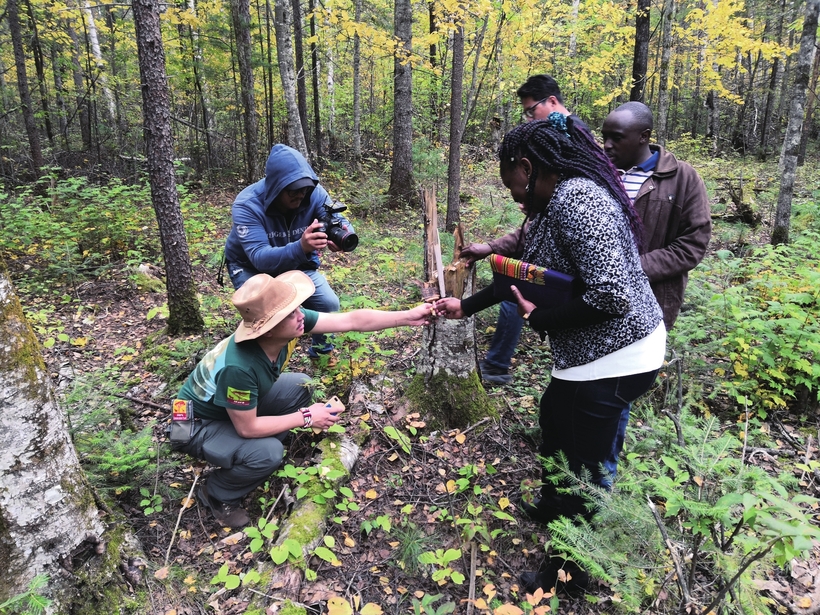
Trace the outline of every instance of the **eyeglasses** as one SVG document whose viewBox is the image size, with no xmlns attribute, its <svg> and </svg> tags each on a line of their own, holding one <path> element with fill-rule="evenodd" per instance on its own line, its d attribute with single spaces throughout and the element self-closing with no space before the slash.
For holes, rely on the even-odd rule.
<svg viewBox="0 0 820 615">
<path fill-rule="evenodd" d="M 288 197 L 292 199 L 299 198 L 304 198 L 308 191 L 308 187 L 303 187 L 305 188 L 300 188 L 296 190 L 285 190 Z"/>
<path fill-rule="evenodd" d="M 522 117 L 530 119 L 534 119 L 534 112 L 537 107 L 548 100 L 549 96 L 540 100 L 531 106 L 527 107 L 523 110 Z"/>
</svg>

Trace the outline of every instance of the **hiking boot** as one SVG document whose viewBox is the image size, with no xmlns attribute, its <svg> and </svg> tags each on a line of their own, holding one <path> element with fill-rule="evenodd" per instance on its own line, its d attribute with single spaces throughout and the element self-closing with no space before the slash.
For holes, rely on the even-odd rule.
<svg viewBox="0 0 820 615">
<path fill-rule="evenodd" d="M 216 521 L 220 526 L 229 527 L 233 529 L 247 527 L 250 523 L 250 518 L 246 511 L 237 504 L 231 504 L 217 500 L 211 497 L 207 492 L 205 483 L 203 484 L 197 492 L 197 499 L 203 506 L 209 510 Z"/>
<path fill-rule="evenodd" d="M 324 365 L 327 367 L 335 367 L 338 363 L 338 357 L 334 351 L 334 347 L 330 344 L 329 348 L 324 348 L 317 350 L 317 347 L 311 346 L 308 351 L 308 356 L 315 365 Z"/>
<path fill-rule="evenodd" d="M 489 384 L 502 386 L 501 385 L 511 384 L 513 378 L 508 369 L 504 369 L 495 367 L 482 360 L 479 363 L 482 381 Z"/>
<path fill-rule="evenodd" d="M 569 594 L 578 593 L 586 590 L 589 584 L 589 574 L 575 563 L 560 557 L 552 557 L 547 559 L 538 571 L 532 572 L 524 572 L 520 577 L 521 585 L 526 592 L 533 594 L 539 587 L 545 592 L 550 592 L 554 589 L 556 593 L 565 593 Z"/>
</svg>

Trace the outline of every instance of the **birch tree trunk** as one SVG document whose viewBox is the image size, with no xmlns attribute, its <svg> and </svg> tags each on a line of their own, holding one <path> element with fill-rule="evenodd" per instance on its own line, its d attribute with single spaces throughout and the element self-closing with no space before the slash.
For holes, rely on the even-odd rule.
<svg viewBox="0 0 820 615">
<path fill-rule="evenodd" d="M 64 416 L 54 397 L 36 338 L 25 319 L 4 264 L 0 261 L 0 567 L 4 571 L 0 578 L 0 603 L 25 591 L 35 575 L 48 575 L 50 581 L 37 592 L 52 601 L 45 613 L 73 613 L 72 602 L 81 600 L 87 612 L 118 612 L 115 605 L 99 605 L 97 609 L 88 607 L 95 602 L 97 591 L 79 591 L 82 583 L 90 585 L 107 564 L 117 571 L 120 553 L 108 553 L 104 534 L 106 528 L 99 518 L 94 493 L 86 481 L 69 434 Z M 117 589 L 116 577 L 108 568 L 104 582 L 116 601 L 122 599 L 122 591 Z M 82 550 L 86 550 L 90 558 L 80 559 L 75 557 Z"/>
<path fill-rule="evenodd" d="M 73 27 L 70 23 L 66 23 L 66 30 L 71 41 L 71 53 L 72 75 L 74 85 L 77 115 L 79 121 L 83 151 L 89 151 L 92 146 L 90 111 L 88 101 L 88 95 L 80 59 L 81 55 L 81 51 L 79 39 Z"/>
<path fill-rule="evenodd" d="M 410 205 L 414 200 L 414 181 L 412 159 L 412 71 L 410 62 L 412 54 L 412 12 L 410 0 L 394 0 L 394 31 L 399 43 L 395 51 L 394 62 L 393 140 L 393 159 L 390 184 L 388 192 L 388 207 L 395 208 Z"/>
<path fill-rule="evenodd" d="M 240 77 L 240 85 L 242 102 L 245 152 L 246 162 L 246 183 L 254 183 L 258 178 L 259 173 L 258 154 L 258 124 L 254 92 L 254 80 L 251 56 L 250 15 L 249 0 L 231 0 L 230 5 L 235 36 Z"/>
<path fill-rule="evenodd" d="M 806 91 L 809 83 L 816 38 L 820 0 L 806 0 L 805 13 L 800 45 L 796 62 L 794 83 L 792 93 L 788 124 L 781 152 L 779 167 L 781 181 L 771 241 L 773 245 L 788 243 L 790 227 L 791 206 L 806 100 Z"/>
<path fill-rule="evenodd" d="M 21 108 L 32 159 L 32 164 L 35 176 L 39 177 L 44 163 L 40 140 L 36 124 L 26 68 L 25 53 L 19 17 L 19 8 L 16 0 L 8 0 L 6 9 L 13 46 L 18 88 L 21 102 Z"/>
<path fill-rule="evenodd" d="M 276 0 L 274 18 L 277 54 L 284 98 L 287 111 L 287 132 L 288 144 L 301 152 L 306 159 L 310 160 L 309 153 L 305 139 L 296 98 L 296 83 L 291 36 L 291 18 L 288 0 Z"/>
<path fill-rule="evenodd" d="M 808 142 L 812 128 L 813 119 L 817 98 L 818 71 L 820 70 L 820 54 L 815 49 L 814 56 L 813 67 L 811 73 L 811 81 L 808 90 L 808 97 L 803 125 L 802 133 L 797 164 L 799 166 L 803 166 L 805 159 Z"/>
<path fill-rule="evenodd" d="M 113 125 L 116 121 L 117 116 L 116 105 L 113 94 L 108 86 L 107 78 L 103 70 L 105 66 L 105 61 L 102 55 L 95 19 L 92 10 L 92 6 L 88 0 L 85 0 L 83 11 L 85 15 L 87 31 L 92 53 L 94 58 L 96 67 L 99 72 L 97 80 L 101 85 L 104 97 L 106 101 L 109 118 Z"/>
<path fill-rule="evenodd" d="M 168 331 L 172 336 L 182 332 L 200 332 L 204 324 L 199 308 L 175 178 L 169 90 L 165 70 L 165 56 L 161 33 L 157 0 L 133 0 L 132 6 L 136 36 L 141 82 L 148 172 L 151 188 L 152 201 L 157 219 L 165 264 L 169 315 L 168 320 Z"/>
</svg>

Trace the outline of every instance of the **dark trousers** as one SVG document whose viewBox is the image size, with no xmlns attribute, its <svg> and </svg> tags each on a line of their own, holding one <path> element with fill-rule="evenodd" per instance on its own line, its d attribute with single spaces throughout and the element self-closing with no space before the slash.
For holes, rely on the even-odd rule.
<svg viewBox="0 0 820 615">
<path fill-rule="evenodd" d="M 283 439 L 288 432 L 264 438 L 244 438 L 238 435 L 231 421 L 202 420 L 199 428 L 189 443 L 176 448 L 219 468 L 211 472 L 208 478 L 208 495 L 220 501 L 235 504 L 267 479 L 281 464 L 284 453 Z M 308 385 L 309 379 L 306 375 L 297 373 L 286 373 L 281 375 L 267 395 L 258 402 L 257 411 L 258 416 L 276 416 L 290 414 L 312 403 L 312 390 Z"/>
<path fill-rule="evenodd" d="M 541 456 L 552 459 L 560 450 L 566 457 L 571 471 L 578 476 L 584 467 L 590 472 L 593 483 L 608 489 L 611 484 L 611 476 L 600 468 L 611 455 L 623 408 L 649 390 L 659 370 L 633 375 L 589 381 L 568 381 L 553 377 L 540 402 L 540 424 L 542 432 Z M 561 486 L 550 483 L 545 478 L 541 493 L 541 506 L 553 509 L 559 514 L 571 517 L 579 514 L 587 516 L 583 497 L 558 493 L 557 488 Z"/>
</svg>

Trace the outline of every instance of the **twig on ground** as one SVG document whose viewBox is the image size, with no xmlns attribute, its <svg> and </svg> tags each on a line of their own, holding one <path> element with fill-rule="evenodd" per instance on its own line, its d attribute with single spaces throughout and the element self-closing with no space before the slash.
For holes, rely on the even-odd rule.
<svg viewBox="0 0 820 615">
<path fill-rule="evenodd" d="M 476 581 L 477 553 L 477 546 L 475 540 L 470 540 L 471 549 L 470 572 L 470 580 L 466 615 L 473 615 L 475 599 Z"/>
<path fill-rule="evenodd" d="M 655 505 L 650 498 L 647 498 L 648 504 L 663 538 L 672 558 L 676 571 L 680 588 L 686 605 L 691 604 L 691 598 L 686 576 L 684 576 L 682 564 L 679 559 L 674 546 L 668 535 L 665 527 Z"/>
<path fill-rule="evenodd" d="M 459 433 L 461 433 L 466 435 L 468 433 L 479 426 L 489 421 L 491 417 L 485 417 L 480 420 L 474 424 L 468 427 L 464 430 Z"/>
<path fill-rule="evenodd" d="M 186 506 L 191 499 L 196 485 L 200 475 L 200 471 L 195 471 L 195 477 L 188 495 L 180 509 L 172 535 L 166 554 L 163 567 L 167 566 L 171 551 L 181 520 L 182 515 L 188 506 Z"/>
</svg>

